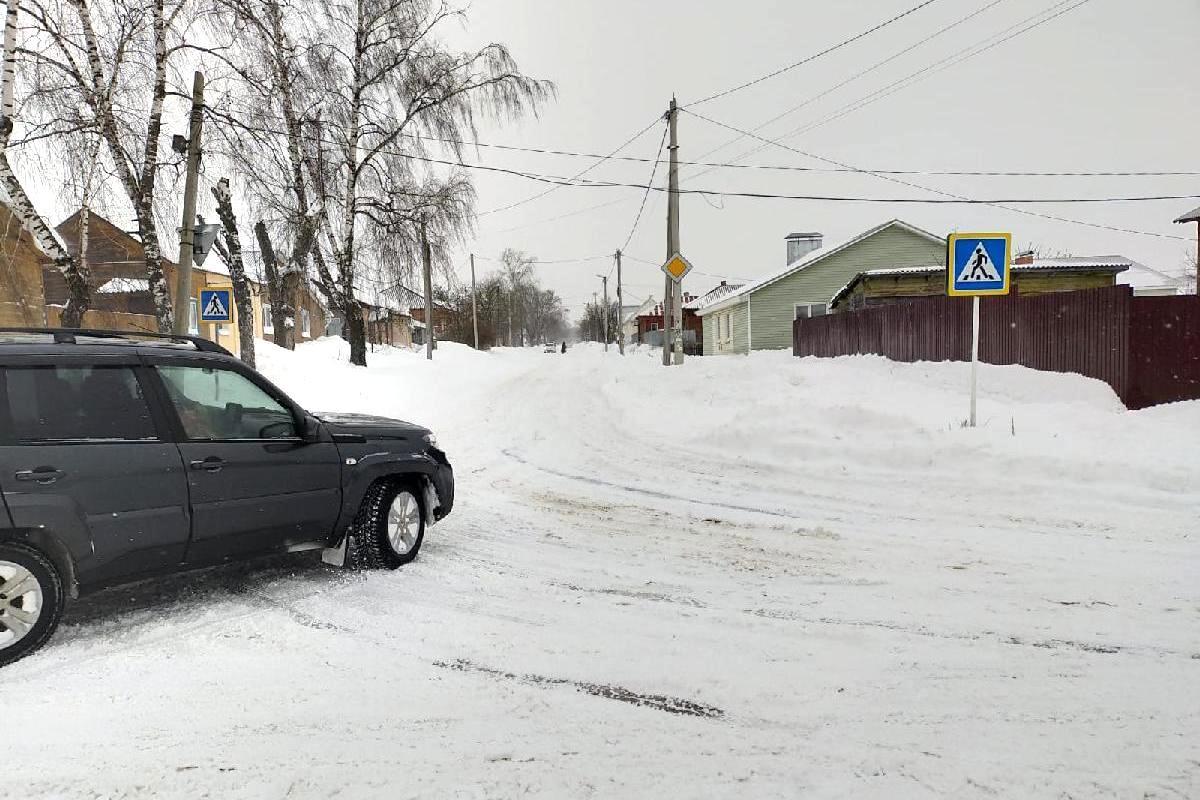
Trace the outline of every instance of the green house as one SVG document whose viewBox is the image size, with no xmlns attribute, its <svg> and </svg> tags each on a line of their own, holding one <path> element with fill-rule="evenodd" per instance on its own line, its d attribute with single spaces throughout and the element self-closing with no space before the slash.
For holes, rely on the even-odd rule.
<svg viewBox="0 0 1200 800">
<path fill-rule="evenodd" d="M 788 267 L 740 288 L 695 312 L 702 318 L 705 354 L 744 354 L 749 351 L 792 348 L 793 321 L 798 317 L 810 317 L 828 313 L 831 298 L 862 271 L 890 267 L 913 267 L 945 264 L 945 239 L 900 220 L 891 220 L 834 246 L 822 247 L 821 234 L 799 233 L 787 236 Z"/>
</svg>

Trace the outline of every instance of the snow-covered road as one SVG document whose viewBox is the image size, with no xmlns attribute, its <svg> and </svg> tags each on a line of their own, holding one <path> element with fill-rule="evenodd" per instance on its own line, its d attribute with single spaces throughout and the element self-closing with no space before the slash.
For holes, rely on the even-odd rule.
<svg viewBox="0 0 1200 800">
<path fill-rule="evenodd" d="M 308 407 L 390 414 L 433 426 L 455 464 L 459 488 L 456 512 L 428 535 L 419 561 L 395 573 L 347 574 L 301 557 L 213 571 L 112 591 L 77 603 L 49 648 L 0 673 L 1 797 L 798 797 L 1196 797 L 1200 790 L 1200 402 L 1124 413 L 1105 386 L 1079 378 L 985 366 L 981 378 L 981 429 L 965 430 L 965 365 L 897 365 L 878 359 L 798 360 L 782 354 L 692 360 L 682 369 L 662 370 L 648 354 L 476 352 L 446 344 L 432 364 L 411 353 L 378 353 L 368 371 L 350 368 L 340 342 L 321 341 L 292 354 L 263 345 L 264 370 Z"/>
</svg>

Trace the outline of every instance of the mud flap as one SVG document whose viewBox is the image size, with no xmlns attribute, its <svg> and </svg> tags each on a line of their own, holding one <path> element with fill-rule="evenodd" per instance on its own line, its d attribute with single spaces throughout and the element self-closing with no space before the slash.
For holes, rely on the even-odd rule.
<svg viewBox="0 0 1200 800">
<path fill-rule="evenodd" d="M 430 529 L 437 523 L 438 519 L 436 512 L 441 506 L 441 501 L 436 489 L 432 480 L 427 478 L 423 481 L 424 485 L 424 499 L 426 512 L 425 529 Z"/>
<path fill-rule="evenodd" d="M 322 550 L 322 561 L 329 565 L 339 567 L 345 566 L 349 535 L 343 537 L 342 541 L 338 546 L 331 548 L 326 548 Z"/>
</svg>

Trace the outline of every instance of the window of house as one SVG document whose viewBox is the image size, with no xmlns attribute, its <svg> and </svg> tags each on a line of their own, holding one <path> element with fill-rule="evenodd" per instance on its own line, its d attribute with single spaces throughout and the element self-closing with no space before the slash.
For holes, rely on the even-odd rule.
<svg viewBox="0 0 1200 800">
<path fill-rule="evenodd" d="M 157 368 L 188 438 L 194 440 L 234 440 L 287 438 L 297 436 L 295 422 L 290 411 L 247 377 L 235 371 L 205 367 L 162 366 Z"/>
<path fill-rule="evenodd" d="M 795 319 L 806 319 L 826 315 L 829 307 L 825 304 L 795 304 Z"/>
<path fill-rule="evenodd" d="M 0 440 L 9 439 L 25 444 L 71 441 L 152 441 L 157 439 L 157 433 L 147 404 L 133 370 L 128 367 L 11 367 L 0 371 Z"/>
<path fill-rule="evenodd" d="M 189 319 L 188 330 L 191 335 L 199 335 L 199 317 L 198 300 L 195 298 L 190 298 L 188 308 Z"/>
<path fill-rule="evenodd" d="M 270 304 L 262 304 L 263 326 L 263 334 L 274 334 L 273 320 L 272 315 L 272 308 Z"/>
<path fill-rule="evenodd" d="M 650 323 L 649 330 L 652 331 L 657 331 L 659 328 L 658 323 Z"/>
<path fill-rule="evenodd" d="M 311 325 L 310 314 L 308 310 L 303 308 L 300 310 L 301 328 L 301 335 L 306 338 L 311 338 Z"/>
</svg>

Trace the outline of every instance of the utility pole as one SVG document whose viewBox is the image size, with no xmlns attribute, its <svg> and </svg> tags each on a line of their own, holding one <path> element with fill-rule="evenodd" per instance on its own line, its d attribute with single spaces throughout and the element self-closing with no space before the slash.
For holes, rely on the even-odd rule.
<svg viewBox="0 0 1200 800">
<path fill-rule="evenodd" d="M 676 100 L 673 96 L 667 114 L 669 126 L 669 178 L 667 244 L 667 260 L 680 252 L 678 157 L 677 125 L 678 111 Z M 675 281 L 668 275 L 665 280 L 663 311 L 664 323 L 667 332 L 664 336 L 663 365 L 672 365 L 672 350 L 674 364 L 679 365 L 683 363 L 682 338 L 682 281 Z"/>
<path fill-rule="evenodd" d="M 621 252 L 619 248 L 615 253 L 616 263 L 617 289 L 618 321 L 618 328 L 617 333 L 619 353 L 624 356 L 624 336 L 622 315 L 624 306 L 623 302 L 622 285 L 621 260 Z"/>
<path fill-rule="evenodd" d="M 201 155 L 201 141 L 203 122 L 205 78 L 201 72 L 195 71 L 194 76 L 192 101 L 188 137 L 186 145 L 187 160 L 180 241 L 174 303 L 174 334 L 186 335 L 189 331 L 189 313 L 192 288 L 192 271 L 196 200 L 199 164 Z M 197 322 L 203 309 L 198 309 Z"/>
<path fill-rule="evenodd" d="M 432 286 L 431 267 L 431 253 L 427 235 L 426 221 L 422 218 L 421 227 L 421 239 L 424 283 L 426 355 L 428 360 L 432 360 L 434 347 Z"/>
<path fill-rule="evenodd" d="M 479 350 L 479 339 L 477 317 L 476 283 L 474 254 L 470 253 L 472 303 L 472 317 L 474 337 L 474 345 L 476 350 Z"/>
<path fill-rule="evenodd" d="M 607 276 L 602 276 L 604 306 L 603 307 L 603 323 L 604 351 L 607 352 L 610 338 L 610 321 L 609 317 L 610 305 L 609 307 Z"/>
</svg>

